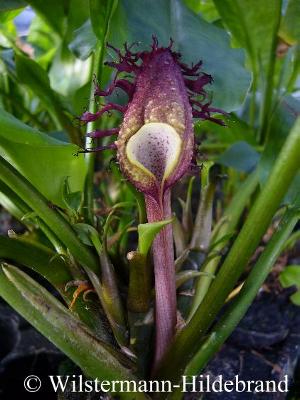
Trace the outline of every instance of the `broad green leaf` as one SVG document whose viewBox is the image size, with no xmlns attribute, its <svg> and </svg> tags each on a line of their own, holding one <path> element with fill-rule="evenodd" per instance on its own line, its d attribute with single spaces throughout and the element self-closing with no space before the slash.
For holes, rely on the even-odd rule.
<svg viewBox="0 0 300 400">
<path fill-rule="evenodd" d="M 37 329 L 50 340 L 77 364 L 88 376 L 102 380 L 134 380 L 135 378 L 124 364 L 132 367 L 132 363 L 124 356 L 111 346 L 98 339 L 84 324 L 76 319 L 69 310 L 62 305 L 59 301 L 46 290 L 23 272 L 10 265 L 4 265 L 0 270 L 0 295 L 14 308 Z M 119 393 L 120 397 L 127 399 L 131 399 L 133 394 L 127 393 Z M 135 399 L 146 399 L 145 395 L 141 393 L 135 393 Z"/>
<path fill-rule="evenodd" d="M 223 22 L 231 32 L 236 42 L 247 50 L 250 59 L 253 72 L 258 71 L 259 67 L 268 65 L 272 49 L 273 41 L 278 29 L 278 23 L 281 13 L 281 0 L 228 0 L 213 0 L 222 18 Z"/>
<path fill-rule="evenodd" d="M 91 21 L 93 30 L 97 38 L 101 41 L 106 33 L 107 32 L 106 21 L 110 21 L 110 17 L 113 13 L 117 5 L 118 0 L 89 0 Z"/>
<path fill-rule="evenodd" d="M 213 104 L 228 111 L 239 108 L 243 101 L 250 84 L 250 74 L 244 69 L 244 50 L 230 48 L 230 38 L 226 31 L 208 23 L 188 9 L 181 0 L 163 0 L 159 1 L 143 0 L 121 0 L 111 21 L 111 32 L 109 41 L 120 48 L 126 40 L 127 43 L 140 42 L 138 49 L 149 49 L 152 41 L 152 35 L 157 35 L 160 45 L 167 46 L 171 37 L 174 41 L 174 50 L 181 52 L 183 62 L 190 64 L 203 60 L 203 71 L 212 75 L 215 83 L 210 87 L 213 93 Z"/>
<path fill-rule="evenodd" d="M 97 38 L 94 33 L 92 27 L 90 19 L 88 19 L 82 26 L 75 31 L 73 35 L 73 39 L 69 45 L 69 49 L 78 59 L 85 60 L 91 55 L 95 48 L 97 43 Z"/>
<path fill-rule="evenodd" d="M 299 0 L 289 0 L 285 14 L 281 21 L 281 25 L 279 33 L 282 38 L 289 44 L 294 44 L 300 41 L 300 4 Z"/>
<path fill-rule="evenodd" d="M 62 196 L 63 184 L 66 177 L 69 177 L 68 181 L 71 192 L 83 191 L 86 170 L 86 166 L 83 158 L 74 156 L 78 150 L 77 146 L 59 141 L 24 124 L 3 110 L 0 110 L 0 154 L 12 164 L 23 175 L 50 201 L 62 207 L 65 207 Z"/>
<path fill-rule="evenodd" d="M 241 141 L 235 143 L 217 158 L 217 162 L 228 167 L 230 167 L 243 172 L 249 172 L 255 167 L 259 160 L 259 154 L 246 142 Z"/>
<path fill-rule="evenodd" d="M 156 222 L 141 224 L 138 225 L 138 249 L 139 253 L 145 256 L 147 255 L 150 248 L 155 237 L 160 230 L 168 224 L 172 222 L 174 220 L 170 219 L 169 220 L 165 220 Z"/>
</svg>

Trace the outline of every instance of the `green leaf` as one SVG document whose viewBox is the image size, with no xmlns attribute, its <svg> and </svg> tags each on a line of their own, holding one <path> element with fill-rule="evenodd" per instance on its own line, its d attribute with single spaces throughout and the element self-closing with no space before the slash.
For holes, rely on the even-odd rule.
<svg viewBox="0 0 300 400">
<path fill-rule="evenodd" d="M 111 34 L 109 40 L 118 47 L 122 46 L 125 41 L 129 43 L 140 42 L 139 49 L 149 49 L 152 35 L 156 35 L 161 45 L 168 46 L 171 36 L 174 41 L 174 50 L 181 52 L 183 62 L 190 64 L 203 60 L 203 70 L 213 76 L 215 82 L 211 87 L 213 94 L 213 104 L 228 111 L 239 108 L 243 101 L 250 84 L 250 74 L 244 69 L 244 50 L 230 48 L 230 38 L 226 31 L 208 23 L 185 7 L 182 1 L 176 0 L 162 0 L 158 2 L 149 0 L 121 0 L 111 21 Z"/>
<path fill-rule="evenodd" d="M 76 231 L 79 238 L 82 242 L 83 243 L 89 246 L 94 246 L 93 242 L 92 237 L 98 237 L 99 235 L 95 228 L 92 226 L 88 224 L 84 223 L 78 223 L 74 225 L 75 232 Z"/>
<path fill-rule="evenodd" d="M 182 271 L 176 274 L 176 287 L 178 288 L 185 283 L 190 280 L 198 277 L 202 275 L 207 276 L 209 276 L 213 278 L 216 277 L 212 274 L 209 274 L 205 272 L 190 270 L 184 270 L 186 271 Z"/>
<path fill-rule="evenodd" d="M 5 208 L 10 214 L 20 221 L 22 221 L 23 218 L 25 214 L 29 212 L 30 210 L 22 200 L 6 185 L 1 181 L 0 182 L 0 202 L 1 206 Z M 25 221 L 26 224 L 29 221 Z"/>
<path fill-rule="evenodd" d="M 22 0 L 1 0 L 0 7 L 0 12 L 12 10 L 22 8 L 27 6 L 26 2 Z"/>
<path fill-rule="evenodd" d="M 68 305 L 73 299 L 72 290 L 65 291 L 66 284 L 73 281 L 73 279 L 81 279 L 77 274 L 72 274 L 70 264 L 59 255 L 45 246 L 21 238 L 13 239 L 4 236 L 0 236 L 0 259 L 30 268 L 45 278 L 61 295 Z M 107 330 L 101 319 L 103 317 L 99 311 L 99 302 L 95 301 L 89 301 L 88 306 L 82 298 L 78 298 L 74 304 L 73 308 L 83 322 L 87 324 L 99 337 L 109 341 Z"/>
<path fill-rule="evenodd" d="M 76 235 L 74 230 L 63 214 L 49 205 L 49 203 L 43 195 L 7 161 L 0 155 L 0 180 L 16 193 L 39 217 L 69 250 L 73 256 L 83 267 L 93 283 L 96 289 L 98 281 L 97 275 L 91 271 L 98 272 L 98 264 L 96 259 L 92 252 L 87 247 L 83 246 Z"/>
<path fill-rule="evenodd" d="M 39 66 L 36 62 L 29 58 L 22 55 L 16 54 L 15 58 L 17 75 L 21 83 L 29 86 L 36 95 L 41 98 L 47 107 L 54 108 L 54 103 L 59 102 L 59 100 L 55 93 L 51 90 L 50 86 L 50 82 L 47 74 L 45 70 Z"/>
<path fill-rule="evenodd" d="M 81 87 L 87 83 L 90 77 L 90 59 L 83 61 L 75 57 L 70 51 L 70 50 L 63 45 L 61 45 L 57 51 L 52 63 L 49 73 L 50 84 L 52 89 L 65 96 L 69 96 L 73 94 Z"/>
<path fill-rule="evenodd" d="M 245 172 L 249 172 L 255 167 L 258 162 L 260 157 L 258 153 L 246 142 L 241 141 L 234 144 L 218 157 L 216 161 L 221 164 L 235 169 L 239 171 Z"/>
<path fill-rule="evenodd" d="M 291 95 L 283 98 L 277 105 L 274 111 L 270 125 L 270 133 L 259 163 L 258 167 L 260 182 L 263 186 L 266 181 L 269 174 L 287 137 L 291 128 L 292 128 L 300 111 L 300 101 Z M 298 172 L 284 200 L 287 203 L 293 202 L 299 192 L 300 182 L 300 172 Z"/>
<path fill-rule="evenodd" d="M 101 41 L 106 33 L 107 32 L 106 21 L 110 21 L 110 16 L 112 15 L 117 5 L 118 0 L 89 0 L 91 21 L 93 30 L 97 38 Z"/>
<path fill-rule="evenodd" d="M 34 49 L 34 60 L 41 66 L 46 69 L 52 60 L 56 50 L 60 43 L 60 39 L 55 33 L 52 29 L 39 15 L 35 15 L 30 25 L 27 40 Z"/>
<path fill-rule="evenodd" d="M 189 8 L 197 14 L 201 13 L 201 15 L 206 21 L 211 22 L 218 20 L 220 17 L 218 12 L 214 4 L 213 0 L 207 0 L 203 1 L 195 0 L 183 0 L 187 7 Z"/>
<path fill-rule="evenodd" d="M 13 19 L 21 12 L 22 12 L 22 8 L 18 8 L 16 9 L 5 11 L 1 11 L 1 8 L 0 11 L 0 24 L 5 24 Z"/>
<path fill-rule="evenodd" d="M 296 305 L 300 306 L 300 291 L 297 291 L 297 292 L 293 294 L 290 298 L 291 301 Z"/>
<path fill-rule="evenodd" d="M 231 32 L 235 40 L 239 45 L 247 50 L 253 71 L 258 70 L 260 65 L 267 66 L 269 62 L 273 43 L 273 39 L 277 33 L 279 17 L 281 13 L 281 0 L 267 0 L 263 1 L 259 0 L 213 0 L 222 18 L 223 22 Z"/>
<path fill-rule="evenodd" d="M 207 135 L 207 139 L 203 143 L 204 146 L 211 143 L 218 145 L 222 143 L 227 144 L 232 144 L 239 141 L 244 141 L 252 145 L 256 145 L 256 142 L 253 128 L 252 128 L 244 121 L 235 115 L 231 114 L 226 116 L 226 121 L 225 119 L 226 126 L 221 126 L 213 122 L 209 121 L 203 121 L 196 123 L 195 128 L 196 132 L 202 134 L 204 131 Z"/>
<path fill-rule="evenodd" d="M 63 199 L 67 207 L 71 212 L 76 214 L 79 210 L 82 204 L 82 192 L 80 191 L 72 192 L 69 185 L 68 181 L 68 177 L 67 177 L 64 182 L 63 187 Z"/>
<path fill-rule="evenodd" d="M 13 266 L 6 265 L 0 268 L 0 295 L 38 330 L 50 340 L 68 356 L 84 371 L 86 375 L 93 378 L 112 380 L 133 380 L 135 379 L 130 370 L 123 364 L 132 366 L 131 362 L 124 356 L 109 345 L 100 340 L 82 323 L 75 318 L 70 311 L 66 308 L 53 296 L 42 287 L 24 273 Z M 120 393 L 120 397 L 131 399 L 133 394 Z M 135 399 L 143 399 L 146 397 L 141 393 L 135 393 Z"/>
<path fill-rule="evenodd" d="M 295 44 L 300 41 L 300 21 L 299 17 L 300 13 L 300 2 L 297 0 L 289 0 L 285 14 L 282 19 L 279 34 L 288 44 Z"/>
<path fill-rule="evenodd" d="M 51 2 L 46 1 L 42 0 L 26 0 L 32 8 L 50 25 L 55 32 L 62 37 L 65 29 L 65 2 L 60 0 L 51 0 Z"/>
<path fill-rule="evenodd" d="M 296 286 L 298 290 L 290 298 L 291 301 L 295 304 L 299 306 L 300 306 L 300 265 L 289 265 L 291 266 L 286 266 L 279 276 L 279 280 L 282 286 L 285 288 L 292 286 Z"/>
<path fill-rule="evenodd" d="M 150 248 L 155 237 L 160 230 L 168 224 L 172 222 L 174 220 L 170 219 L 169 220 L 165 220 L 156 222 L 141 224 L 138 225 L 138 249 L 139 253 L 145 256 L 147 255 Z"/>
<path fill-rule="evenodd" d="M 67 32 L 66 36 L 67 36 L 65 39 L 69 40 L 74 31 L 75 30 L 79 28 L 89 17 L 90 16 L 90 12 L 87 2 L 88 4 L 87 0 L 73 0 L 69 2 L 68 9 Z"/>
<path fill-rule="evenodd" d="M 95 50 L 97 42 L 97 38 L 94 33 L 92 27 L 90 19 L 89 19 L 79 28 L 75 31 L 73 35 L 73 39 L 69 45 L 70 51 L 78 58 L 82 60 L 86 60 L 92 53 Z"/>
<path fill-rule="evenodd" d="M 66 298 L 65 287 L 66 284 L 73 279 L 73 278 L 66 264 L 62 258 L 48 248 L 37 243 L 31 243 L 21 239 L 11 239 L 5 236 L 0 235 L 0 258 L 12 262 L 20 264 L 32 269 L 41 275 L 59 291 L 64 298 Z"/>
<path fill-rule="evenodd" d="M 218 320 L 210 334 L 206 337 L 203 344 L 201 344 L 196 355 L 189 364 L 185 371 L 185 375 L 198 375 L 217 352 L 238 324 L 255 298 L 264 281 L 270 272 L 276 260 L 282 252 L 284 244 L 297 223 L 298 217 L 294 209 L 290 208 L 285 213 L 281 221 L 279 226 L 274 234 L 256 263 L 251 269 L 240 292 L 233 300 Z"/>
<path fill-rule="evenodd" d="M 64 111 L 65 109 L 64 105 L 60 97 L 50 86 L 49 78 L 45 70 L 38 64 L 34 61 L 28 58 L 18 54 L 17 53 L 15 58 L 16 66 L 16 70 L 18 78 L 22 84 L 24 84 L 30 88 L 36 96 L 38 96 L 56 123 L 58 127 L 61 127 L 65 129 L 74 143 L 81 144 L 80 132 L 71 121 Z"/>
<path fill-rule="evenodd" d="M 300 265 L 289 265 L 291 266 L 286 266 L 282 272 L 280 274 L 279 279 L 281 284 L 284 288 L 289 287 L 294 285 L 298 287 L 300 290 Z"/>
<path fill-rule="evenodd" d="M 74 156 L 78 149 L 77 146 L 59 141 L 24 124 L 3 110 L 0 110 L 0 154 L 18 169 L 19 172 L 23 175 L 50 201 L 62 207 L 65 206 L 62 196 L 63 182 L 67 176 L 71 193 L 83 190 L 86 168 L 83 158 Z"/>
</svg>

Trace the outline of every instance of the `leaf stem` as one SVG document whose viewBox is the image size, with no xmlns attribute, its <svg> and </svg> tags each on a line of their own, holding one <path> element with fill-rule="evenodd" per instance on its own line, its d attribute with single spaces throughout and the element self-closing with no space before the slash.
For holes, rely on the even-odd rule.
<svg viewBox="0 0 300 400">
<path fill-rule="evenodd" d="M 95 89 L 93 83 L 93 77 L 96 76 L 101 83 L 103 68 L 103 62 L 105 51 L 105 46 L 108 37 L 110 26 L 110 21 L 115 10 L 115 1 L 112 2 L 105 2 L 104 6 L 106 9 L 105 19 L 103 25 L 103 29 L 102 36 L 97 35 L 98 31 L 96 28 L 95 32 L 98 39 L 95 52 L 93 56 L 93 60 L 90 79 L 92 83 L 91 84 L 89 106 L 88 111 L 92 113 L 96 112 L 97 105 L 94 99 L 94 93 Z M 96 152 L 85 153 L 85 157 L 87 164 L 87 174 L 85 186 L 85 195 L 84 197 L 85 213 L 87 221 L 92 225 L 94 225 L 94 186 L 93 182 L 96 157 Z M 92 138 L 87 136 L 85 144 L 86 148 L 93 148 L 97 146 L 97 139 L 93 142 Z M 87 133 L 95 130 L 96 126 L 96 121 L 92 121 L 87 124 Z M 96 2 L 90 0 L 90 13 L 97 9 L 97 2 Z M 94 15 L 92 15 L 92 23 L 94 26 L 95 20 Z"/>
<path fill-rule="evenodd" d="M 89 153 L 85 153 L 85 158 L 87 166 L 87 174 L 85 184 L 85 192 L 84 201 L 86 218 L 88 222 L 92 225 L 94 225 L 94 174 L 96 155 L 95 151 Z M 93 77 L 96 76 L 101 80 L 102 70 L 102 66 L 104 54 L 104 44 L 98 41 L 97 45 L 97 49 L 93 56 L 93 64 L 91 70 L 91 78 L 90 76 L 91 84 L 89 106 L 88 111 L 94 114 L 97 110 L 97 105 L 94 99 L 94 92 L 95 90 L 93 81 Z M 86 148 L 92 148 L 97 146 L 97 140 L 91 138 L 86 135 L 85 144 Z M 86 132 L 93 132 L 96 128 L 96 121 L 92 121 L 87 124 Z"/>
</svg>

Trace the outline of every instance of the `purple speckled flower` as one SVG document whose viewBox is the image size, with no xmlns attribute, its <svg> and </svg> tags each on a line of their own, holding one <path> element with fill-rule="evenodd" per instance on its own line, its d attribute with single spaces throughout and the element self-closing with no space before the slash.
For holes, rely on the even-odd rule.
<svg viewBox="0 0 300 400">
<path fill-rule="evenodd" d="M 107 111 L 116 110 L 124 113 L 124 118 L 120 128 L 91 132 L 90 137 L 101 137 L 113 134 L 118 134 L 118 138 L 110 148 L 115 147 L 122 172 L 140 191 L 157 199 L 161 198 L 163 192 L 173 185 L 190 168 L 194 150 L 193 117 L 212 120 L 222 124 L 222 120 L 211 117 L 210 113 L 220 111 L 212 108 L 208 102 L 200 102 L 196 99 L 199 95 L 205 100 L 204 86 L 212 81 L 211 76 L 200 72 L 201 62 L 191 68 L 180 62 L 180 55 L 171 50 L 172 45 L 166 48 L 160 47 L 154 37 L 151 51 L 134 53 L 125 45 L 125 55 L 115 49 L 119 57 L 119 62 L 112 62 L 106 63 L 117 69 L 117 76 L 108 91 L 102 91 L 97 87 L 95 94 L 99 96 L 109 96 L 117 86 L 122 89 L 130 96 L 126 107 L 110 103 L 106 105 L 95 114 L 87 112 L 82 115 L 81 120 L 85 122 L 95 120 Z M 134 81 L 116 78 L 123 72 L 134 74 Z"/>
<path fill-rule="evenodd" d="M 124 176 L 131 181 L 136 188 L 144 193 L 148 220 L 150 222 L 163 220 L 171 217 L 171 203 L 170 188 L 191 168 L 194 150 L 193 118 L 209 119 L 223 125 L 222 120 L 211 117 L 211 113 L 221 111 L 210 107 L 210 102 L 205 101 L 206 95 L 203 87 L 212 81 L 212 76 L 200 72 L 201 62 L 190 68 L 180 61 L 180 55 L 172 51 L 172 44 L 166 48 L 158 46 L 157 38 L 153 38 L 151 51 L 134 53 L 125 45 L 125 54 L 114 48 L 120 61 L 106 63 L 117 70 L 116 78 L 108 90 L 104 91 L 97 86 L 95 96 L 109 96 L 117 86 L 128 94 L 129 100 L 126 107 L 109 102 L 95 114 L 87 112 L 82 115 L 81 121 L 86 122 L 96 120 L 104 113 L 114 109 L 125 114 L 120 127 L 107 130 L 90 132 L 89 137 L 101 137 L 118 134 L 117 140 L 111 145 L 85 151 L 95 151 L 107 148 L 116 148 L 119 164 Z M 176 291 L 172 227 L 169 223 L 156 237 L 152 246 L 155 280 L 156 346 L 154 364 L 154 370 L 161 360 L 174 335 L 176 327 Z M 133 74 L 133 81 L 119 77 L 122 72 Z"/>
</svg>

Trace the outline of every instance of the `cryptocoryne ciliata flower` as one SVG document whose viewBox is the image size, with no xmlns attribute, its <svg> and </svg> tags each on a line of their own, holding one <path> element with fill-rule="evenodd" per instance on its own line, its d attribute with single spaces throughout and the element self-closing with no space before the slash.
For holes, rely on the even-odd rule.
<svg viewBox="0 0 300 400">
<path fill-rule="evenodd" d="M 98 138 L 118 134 L 117 139 L 112 145 L 84 150 L 87 152 L 113 148 L 117 149 L 117 156 L 122 173 L 145 197 L 148 221 L 152 222 L 170 218 L 171 214 L 170 197 L 170 189 L 192 166 L 195 153 L 193 123 L 193 118 L 208 119 L 223 125 L 223 120 L 213 118 L 210 114 L 221 111 L 210 106 L 210 102 L 206 100 L 205 85 L 212 82 L 212 77 L 200 71 L 202 62 L 190 67 L 181 62 L 180 54 L 172 51 L 172 40 L 169 47 L 159 47 L 157 40 L 154 36 L 151 50 L 133 53 L 126 44 L 124 53 L 110 46 L 117 54 L 120 59 L 116 62 L 110 62 L 106 64 L 116 69 L 117 73 L 111 86 L 105 91 L 96 86 L 95 96 L 108 97 L 116 88 L 120 88 L 128 94 L 128 103 L 125 107 L 109 102 L 96 113 L 85 112 L 81 117 L 81 121 L 88 122 L 96 120 L 106 112 L 116 110 L 124 114 L 123 120 L 119 128 L 115 128 L 104 131 L 96 131 L 89 133 L 90 137 Z M 153 255 L 155 278 L 156 304 L 156 352 L 155 359 L 157 365 L 175 333 L 176 321 L 176 295 L 172 228 L 169 224 L 157 236 L 153 244 Z M 127 77 L 120 77 L 121 73 L 126 73 Z M 132 79 L 128 78 L 128 74 L 132 74 Z"/>
</svg>

